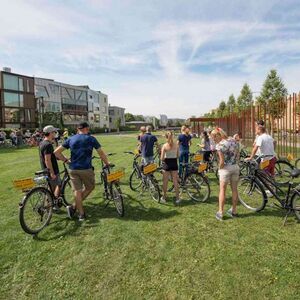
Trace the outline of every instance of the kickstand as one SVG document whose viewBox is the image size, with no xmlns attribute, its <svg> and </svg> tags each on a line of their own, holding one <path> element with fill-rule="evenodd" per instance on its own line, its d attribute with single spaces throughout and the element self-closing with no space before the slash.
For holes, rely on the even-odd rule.
<svg viewBox="0 0 300 300">
<path fill-rule="evenodd" d="M 289 208 L 284 218 L 283 225 L 284 227 L 286 224 L 288 216 L 292 213 L 292 212 L 291 208 L 290 210 Z"/>
</svg>

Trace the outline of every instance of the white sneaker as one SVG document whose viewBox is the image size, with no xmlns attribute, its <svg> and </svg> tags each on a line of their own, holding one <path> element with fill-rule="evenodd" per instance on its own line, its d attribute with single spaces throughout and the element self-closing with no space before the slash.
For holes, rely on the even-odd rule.
<svg viewBox="0 0 300 300">
<path fill-rule="evenodd" d="M 175 204 L 178 205 L 181 203 L 181 199 L 179 198 L 180 199 L 176 199 Z"/>
<path fill-rule="evenodd" d="M 166 203 L 166 199 L 163 197 L 160 198 L 160 203 L 166 204 L 164 203 Z"/>
</svg>

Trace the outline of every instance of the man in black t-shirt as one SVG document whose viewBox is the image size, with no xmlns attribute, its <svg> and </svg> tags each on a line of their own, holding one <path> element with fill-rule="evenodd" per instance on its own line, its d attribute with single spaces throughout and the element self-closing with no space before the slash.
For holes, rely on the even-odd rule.
<svg viewBox="0 0 300 300">
<path fill-rule="evenodd" d="M 55 196 L 58 197 L 60 193 L 60 188 L 61 182 L 57 160 L 55 155 L 54 154 L 54 149 L 52 144 L 55 139 L 55 134 L 56 136 L 57 129 L 55 128 L 51 125 L 47 126 L 43 129 L 45 139 L 40 143 L 39 147 L 40 151 L 40 160 L 42 169 L 48 169 L 50 174 L 50 184 Z M 69 159 L 65 158 L 65 162 L 69 161 L 67 160 Z"/>
</svg>

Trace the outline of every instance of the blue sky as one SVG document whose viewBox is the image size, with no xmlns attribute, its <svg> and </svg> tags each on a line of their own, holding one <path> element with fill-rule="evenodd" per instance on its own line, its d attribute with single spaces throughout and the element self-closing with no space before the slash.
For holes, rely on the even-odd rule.
<svg viewBox="0 0 300 300">
<path fill-rule="evenodd" d="M 298 80 L 300 73 L 300 0 L 272 1 L 221 1 L 217 0 L 179 1 L 134 1 L 124 0 L 120 1 L 96 0 L 81 1 L 71 0 L 63 1 L 47 0 L 2 0 L 1 5 L 0 30 L 0 67 L 9 66 L 16 72 L 43 77 L 78 85 L 87 84 L 92 88 L 108 94 L 110 103 L 125 107 L 128 111 L 136 114 L 157 115 L 163 113 L 171 117 L 188 117 L 192 115 L 200 115 L 216 107 L 221 100 L 227 100 L 230 94 L 238 95 L 243 83 L 247 82 L 254 92 L 259 91 L 268 71 L 272 68 L 276 68 L 283 79 L 290 93 L 299 91 Z"/>
</svg>

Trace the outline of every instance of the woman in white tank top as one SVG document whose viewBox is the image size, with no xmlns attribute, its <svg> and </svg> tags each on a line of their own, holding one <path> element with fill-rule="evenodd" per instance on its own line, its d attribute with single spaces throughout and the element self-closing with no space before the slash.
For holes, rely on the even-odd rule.
<svg viewBox="0 0 300 300">
<path fill-rule="evenodd" d="M 164 203 L 166 202 L 166 197 L 169 177 L 171 176 L 173 181 L 174 186 L 176 195 L 176 204 L 180 203 L 179 193 L 178 178 L 178 165 L 177 161 L 179 156 L 179 149 L 177 143 L 174 143 L 173 138 L 173 133 L 169 131 L 168 131 L 165 136 L 167 140 L 167 141 L 162 147 L 161 154 L 161 158 L 163 170 L 163 197 L 161 198 L 161 202 Z"/>
</svg>

